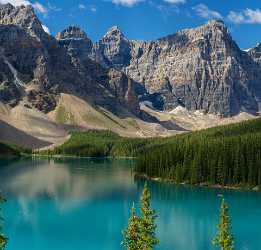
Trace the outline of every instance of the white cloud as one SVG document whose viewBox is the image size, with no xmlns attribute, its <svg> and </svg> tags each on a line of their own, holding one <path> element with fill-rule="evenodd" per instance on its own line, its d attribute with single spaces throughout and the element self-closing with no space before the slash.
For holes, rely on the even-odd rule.
<svg viewBox="0 0 261 250">
<path fill-rule="evenodd" d="M 164 0 L 165 2 L 173 4 L 182 4 L 186 3 L 186 0 Z"/>
<path fill-rule="evenodd" d="M 232 22 L 237 24 L 244 23 L 245 21 L 245 17 L 242 13 L 233 11 L 230 11 L 228 15 L 228 19 Z"/>
<path fill-rule="evenodd" d="M 127 7 L 131 7 L 140 2 L 145 1 L 143 0 L 112 0 L 112 4 L 113 3 L 117 5 L 121 5 Z"/>
<path fill-rule="evenodd" d="M 96 12 L 97 10 L 96 6 L 94 5 L 89 5 L 87 6 L 83 4 L 79 4 L 78 7 L 80 10 L 87 10 L 92 12 Z"/>
<path fill-rule="evenodd" d="M 42 27 L 46 33 L 51 34 L 49 28 L 45 25 L 42 24 Z"/>
<path fill-rule="evenodd" d="M 84 10 L 82 9 L 86 9 L 86 6 L 84 4 L 80 4 L 79 3 L 78 8 Z"/>
<path fill-rule="evenodd" d="M 193 10 L 197 13 L 196 14 L 199 16 L 206 19 L 222 19 L 222 15 L 218 12 L 214 10 L 209 9 L 208 6 L 207 6 L 203 4 L 200 4 L 198 5 L 194 7 L 193 6 Z"/>
<path fill-rule="evenodd" d="M 63 9 L 54 5 L 50 4 L 50 2 L 48 2 L 48 9 L 52 11 L 56 11 L 57 12 L 62 10 Z"/>
<path fill-rule="evenodd" d="M 230 13 L 228 15 L 228 19 L 232 22 L 238 24 L 243 24 L 241 23 L 250 24 L 261 24 L 261 10 L 259 9 L 253 10 L 248 8 L 240 12 L 230 11 Z"/>
<path fill-rule="evenodd" d="M 32 5 L 36 11 L 41 12 L 39 13 L 46 14 L 48 11 L 48 9 L 44 7 L 41 3 L 37 2 L 33 3 Z"/>
<path fill-rule="evenodd" d="M 92 12 L 96 12 L 97 10 L 98 9 L 94 6 L 91 6 L 90 9 Z"/>
</svg>

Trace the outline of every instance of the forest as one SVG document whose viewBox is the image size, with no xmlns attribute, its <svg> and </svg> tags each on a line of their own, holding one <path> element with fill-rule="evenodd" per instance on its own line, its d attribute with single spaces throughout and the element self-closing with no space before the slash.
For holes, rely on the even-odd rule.
<svg viewBox="0 0 261 250">
<path fill-rule="evenodd" d="M 142 175 L 151 178 L 159 178 L 177 183 L 194 184 L 251 187 L 259 187 L 261 184 L 261 118 L 232 125 L 223 126 L 176 136 L 161 145 L 153 147 L 139 155 L 135 169 L 137 175 Z"/>
<path fill-rule="evenodd" d="M 152 147 L 161 145 L 165 143 L 167 139 L 161 138 L 152 138 L 148 139 L 142 138 L 130 138 L 122 137 L 108 130 L 104 131 L 90 130 L 83 132 L 71 132 L 71 136 L 69 140 L 62 145 L 55 148 L 55 149 L 44 151 L 39 152 L 40 154 L 55 155 L 66 155 L 86 157 L 135 157 Z"/>
</svg>

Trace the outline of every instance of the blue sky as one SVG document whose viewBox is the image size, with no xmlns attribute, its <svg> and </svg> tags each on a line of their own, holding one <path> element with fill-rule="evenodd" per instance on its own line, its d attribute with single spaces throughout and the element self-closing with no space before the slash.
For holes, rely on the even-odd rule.
<svg viewBox="0 0 261 250">
<path fill-rule="evenodd" d="M 50 31 L 54 35 L 69 25 L 78 25 L 82 27 L 93 41 L 100 39 L 111 26 L 118 25 L 128 38 L 132 39 L 149 40 L 158 38 L 162 36 L 174 33 L 180 29 L 194 27 L 204 24 L 210 19 L 223 19 L 230 30 L 234 39 L 242 49 L 255 46 L 259 42 L 261 42 L 261 0 L 50 0 L 46 1 L 42 0 L 0 0 L 0 3 L 4 3 L 9 2 L 16 5 L 25 4 L 32 4 L 35 8 L 38 15 L 43 23 Z"/>
</svg>

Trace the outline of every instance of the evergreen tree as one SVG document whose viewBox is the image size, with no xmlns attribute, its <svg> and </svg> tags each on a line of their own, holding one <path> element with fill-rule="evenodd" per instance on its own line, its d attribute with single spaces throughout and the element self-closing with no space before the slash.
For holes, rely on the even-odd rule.
<svg viewBox="0 0 261 250">
<path fill-rule="evenodd" d="M 141 217 L 137 216 L 135 207 L 133 206 L 131 210 L 131 216 L 130 216 L 127 229 L 123 231 L 123 240 L 122 245 L 128 250 L 152 250 L 154 246 L 158 244 L 159 240 L 156 237 L 156 227 L 155 220 L 157 216 L 155 212 L 151 207 L 150 202 L 150 193 L 146 183 L 141 197 Z"/>
<path fill-rule="evenodd" d="M 157 227 L 155 223 L 155 220 L 157 217 L 155 210 L 152 209 L 151 206 L 150 202 L 151 198 L 150 192 L 148 188 L 146 182 L 141 198 L 141 215 L 140 222 L 141 230 L 142 250 L 152 250 L 154 246 L 158 244 L 160 242 L 159 241 L 156 236 L 156 229 Z"/>
<path fill-rule="evenodd" d="M 216 236 L 213 241 L 213 244 L 218 247 L 220 247 L 220 250 L 234 250 L 234 241 L 233 236 L 231 232 L 231 223 L 229 215 L 228 206 L 223 198 L 222 200 L 220 214 L 220 221 L 218 227 L 218 232 Z"/>
<path fill-rule="evenodd" d="M 133 203 L 133 207 L 131 209 L 131 216 L 130 216 L 127 229 L 123 231 L 123 239 L 122 246 L 123 244 L 125 248 L 129 250 L 137 250 L 142 249 L 141 240 L 140 223 L 140 219 L 136 214 L 136 210 L 134 205 Z"/>
<path fill-rule="evenodd" d="M 3 233 L 3 228 L 1 224 L 1 223 L 3 220 L 2 216 L 1 218 L 0 216 L 0 250 L 4 250 L 7 243 L 7 239 Z M 5 201 L 4 199 L 0 197 L 0 204 L 1 204 Z M 1 212 L 1 207 L 0 210 Z"/>
</svg>

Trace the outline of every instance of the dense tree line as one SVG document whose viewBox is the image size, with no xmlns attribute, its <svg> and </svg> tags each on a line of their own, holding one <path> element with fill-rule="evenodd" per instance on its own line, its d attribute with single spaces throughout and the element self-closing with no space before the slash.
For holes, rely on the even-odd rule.
<svg viewBox="0 0 261 250">
<path fill-rule="evenodd" d="M 240 185 L 252 187 L 261 185 L 261 119 L 249 121 L 237 124 L 219 127 L 191 133 L 175 136 L 162 145 L 151 148 L 139 156 L 136 168 L 137 174 L 144 174 L 150 177 L 159 177 L 179 183 L 200 184 L 200 183 L 236 186 Z"/>
<path fill-rule="evenodd" d="M 147 139 L 141 138 L 130 138 L 122 137 L 110 131 L 105 131 L 89 130 L 91 131 L 79 132 L 72 132 L 69 140 L 62 145 L 57 147 L 53 150 L 46 151 L 42 151 L 41 154 L 56 155 L 72 155 L 76 156 L 97 157 L 133 157 L 138 155 L 147 149 L 155 145 L 159 145 L 160 143 L 164 143 L 164 139 L 160 138 Z"/>
</svg>

